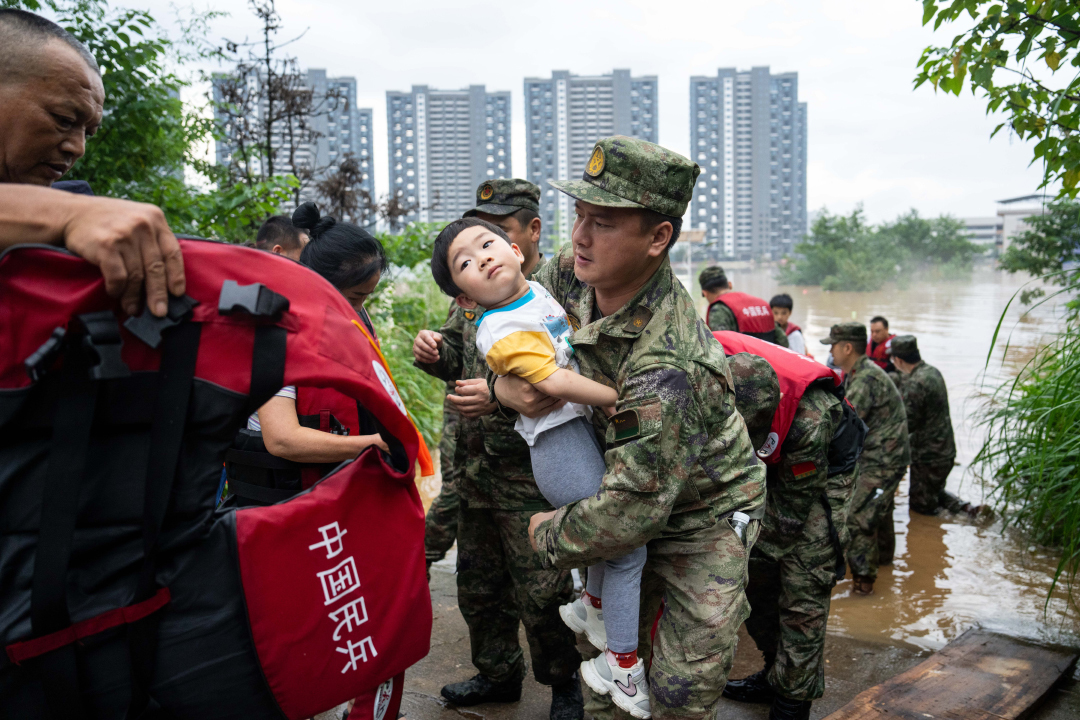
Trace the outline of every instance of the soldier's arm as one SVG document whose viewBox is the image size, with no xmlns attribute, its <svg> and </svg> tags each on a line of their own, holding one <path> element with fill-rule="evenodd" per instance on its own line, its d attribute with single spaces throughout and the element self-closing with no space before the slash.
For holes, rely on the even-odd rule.
<svg viewBox="0 0 1080 720">
<path fill-rule="evenodd" d="M 431 375 L 447 382 L 462 379 L 464 350 L 463 343 L 464 326 L 467 320 L 462 309 L 458 307 L 450 316 L 444 325 L 438 331 L 442 336 L 443 340 L 439 351 L 440 355 L 439 362 L 427 364 L 414 361 L 414 366 Z"/>
<path fill-rule="evenodd" d="M 733 312 L 726 306 L 722 304 L 713 304 L 709 310 L 706 321 L 710 330 L 715 331 L 729 331 L 738 332 L 738 326 Z"/>
<path fill-rule="evenodd" d="M 873 406 L 874 398 L 872 384 L 868 382 L 864 382 L 861 377 L 855 377 L 848 385 L 845 389 L 847 398 L 856 411 L 860 418 L 865 421 L 866 417 Z"/>
<path fill-rule="evenodd" d="M 808 393 L 798 407 L 782 449 L 781 458 L 776 470 L 779 482 L 774 493 L 771 488 L 767 500 L 770 521 L 763 528 L 763 539 L 768 531 L 768 541 L 782 553 L 786 553 L 802 534 L 806 521 L 815 502 L 819 502 L 826 486 L 828 474 L 828 450 L 833 434 L 842 416 L 841 404 L 829 401 L 823 393 L 816 397 Z"/>
<path fill-rule="evenodd" d="M 607 433 L 606 471 L 600 491 L 595 495 L 561 508 L 553 519 L 538 526 L 535 537 L 546 564 L 562 568 L 584 567 L 604 559 L 618 557 L 646 544 L 660 534 L 681 491 L 689 480 L 689 471 L 696 463 L 697 442 L 708 435 L 685 372 L 674 367 L 652 365 L 649 370 L 631 375 L 624 385 Z"/>
<path fill-rule="evenodd" d="M 774 329 L 774 343 L 786 348 L 790 347 L 790 345 L 785 331 L 777 324 Z"/>
</svg>

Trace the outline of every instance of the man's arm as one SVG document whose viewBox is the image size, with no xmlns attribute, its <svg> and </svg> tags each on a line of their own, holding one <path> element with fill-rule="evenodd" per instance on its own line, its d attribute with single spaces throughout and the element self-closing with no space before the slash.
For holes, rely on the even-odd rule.
<svg viewBox="0 0 1080 720">
<path fill-rule="evenodd" d="M 668 366 L 653 366 L 647 371 L 634 374 L 626 381 L 609 432 L 606 456 L 607 471 L 598 494 L 559 509 L 553 521 L 541 523 L 535 530 L 536 543 L 547 564 L 562 568 L 588 566 L 600 560 L 618 557 L 644 545 L 662 532 L 676 500 L 690 478 L 691 469 L 697 464 L 700 438 L 708 436 L 684 371 Z"/>
<path fill-rule="evenodd" d="M 721 303 L 713 303 L 708 311 L 706 321 L 710 330 L 715 331 L 727 331 L 738 332 L 738 325 L 735 316 L 731 309 Z"/>
<path fill-rule="evenodd" d="M 861 420 L 865 420 L 874 403 L 873 390 L 871 383 L 863 381 L 863 378 L 859 376 L 854 376 L 845 389 L 845 393 L 846 397 L 856 411 Z"/>
<path fill-rule="evenodd" d="M 775 324 L 774 333 L 774 343 L 788 349 L 790 346 L 786 333 L 778 324 Z"/>
<path fill-rule="evenodd" d="M 25 243 L 52 244 L 64 247 L 102 269 L 107 293 L 120 298 L 124 311 L 131 315 L 139 313 L 140 297 L 145 282 L 147 304 L 154 315 L 165 316 L 169 294 L 182 295 L 185 291 L 184 267 L 179 244 L 169 227 L 161 210 L 155 206 L 131 201 L 80 195 L 30 185 L 0 184 L 0 252 L 13 245 Z"/>
</svg>

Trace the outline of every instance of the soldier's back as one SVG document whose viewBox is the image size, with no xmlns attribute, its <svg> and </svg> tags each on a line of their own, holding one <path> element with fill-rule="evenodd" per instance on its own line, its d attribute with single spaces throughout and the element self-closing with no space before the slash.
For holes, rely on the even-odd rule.
<svg viewBox="0 0 1080 720">
<path fill-rule="evenodd" d="M 947 386 L 941 373 L 934 367 L 924 361 L 919 363 L 911 373 L 904 378 L 900 388 L 908 418 L 911 452 L 911 463 L 916 464 L 928 464 L 951 461 L 956 455 L 954 436 L 949 407 Z"/>
<path fill-rule="evenodd" d="M 910 461 L 909 439 L 905 407 L 898 389 L 886 373 L 867 357 L 863 356 L 845 379 L 845 391 L 848 399 L 869 428 L 860 462 L 861 467 L 869 472 L 878 469 L 890 471 L 898 470 L 908 465 Z"/>
</svg>

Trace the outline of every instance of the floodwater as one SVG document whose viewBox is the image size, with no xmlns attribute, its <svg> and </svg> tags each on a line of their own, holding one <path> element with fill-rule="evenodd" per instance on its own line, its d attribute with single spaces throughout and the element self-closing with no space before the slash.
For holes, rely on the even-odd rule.
<svg viewBox="0 0 1080 720">
<path fill-rule="evenodd" d="M 1046 599 L 1060 554 L 1053 550 L 1030 545 L 1020 532 L 1003 531 L 1000 520 L 973 522 L 963 518 L 909 515 L 906 478 L 896 499 L 895 525 L 897 540 L 895 563 L 880 569 L 874 596 L 853 596 L 849 578 L 834 590 L 829 632 L 860 640 L 904 645 L 919 650 L 935 650 L 974 625 L 1008 634 L 1076 646 L 1080 641 L 1080 611 L 1068 604 L 1064 590 L 1056 589 L 1048 605 Z M 1001 379 L 1011 377 L 1055 328 L 1063 313 L 1060 306 L 1048 304 L 1029 313 L 1014 299 L 988 366 L 987 356 L 996 325 L 1006 305 L 1027 279 L 980 267 L 970 275 L 946 280 L 912 279 L 907 287 L 864 293 L 832 291 L 778 285 L 771 268 L 739 269 L 727 268 L 735 288 L 767 299 L 778 292 L 788 292 L 796 302 L 792 320 L 803 329 L 812 353 L 823 362 L 829 349 L 818 342 L 835 322 L 854 319 L 867 323 L 875 314 L 888 317 L 892 333 L 916 335 L 923 358 L 941 371 L 949 387 L 951 412 L 958 448 L 958 465 L 949 476 L 948 490 L 974 503 L 985 501 L 984 489 L 967 467 L 981 445 L 982 435 L 974 420 L 980 393 Z M 439 493 L 439 477 L 419 483 L 425 506 Z"/>
</svg>

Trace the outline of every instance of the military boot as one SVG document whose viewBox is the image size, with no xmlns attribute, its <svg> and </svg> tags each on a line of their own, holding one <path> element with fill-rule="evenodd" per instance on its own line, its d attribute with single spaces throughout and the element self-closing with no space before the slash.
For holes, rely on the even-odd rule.
<svg viewBox="0 0 1080 720">
<path fill-rule="evenodd" d="M 771 706 L 768 720 L 809 720 L 810 715 L 811 701 L 802 701 L 786 698 L 780 695 L 776 695 Z"/>
<path fill-rule="evenodd" d="M 516 702 L 520 700 L 522 688 L 522 680 L 518 679 L 506 681 L 502 683 L 496 683 L 483 674 L 478 674 L 469 680 L 444 686 L 441 691 L 442 696 L 452 704 L 464 707 L 485 703 L 503 703 Z"/>
<path fill-rule="evenodd" d="M 552 700 L 549 712 L 549 720 L 581 720 L 584 716 L 584 703 L 579 681 L 576 674 L 562 684 L 552 686 Z"/>
<path fill-rule="evenodd" d="M 722 692 L 724 697 L 738 702 L 767 704 L 773 701 L 776 693 L 767 681 L 767 676 L 776 658 L 765 656 L 765 667 L 759 671 L 739 680 L 732 680 L 727 683 Z"/>
</svg>

